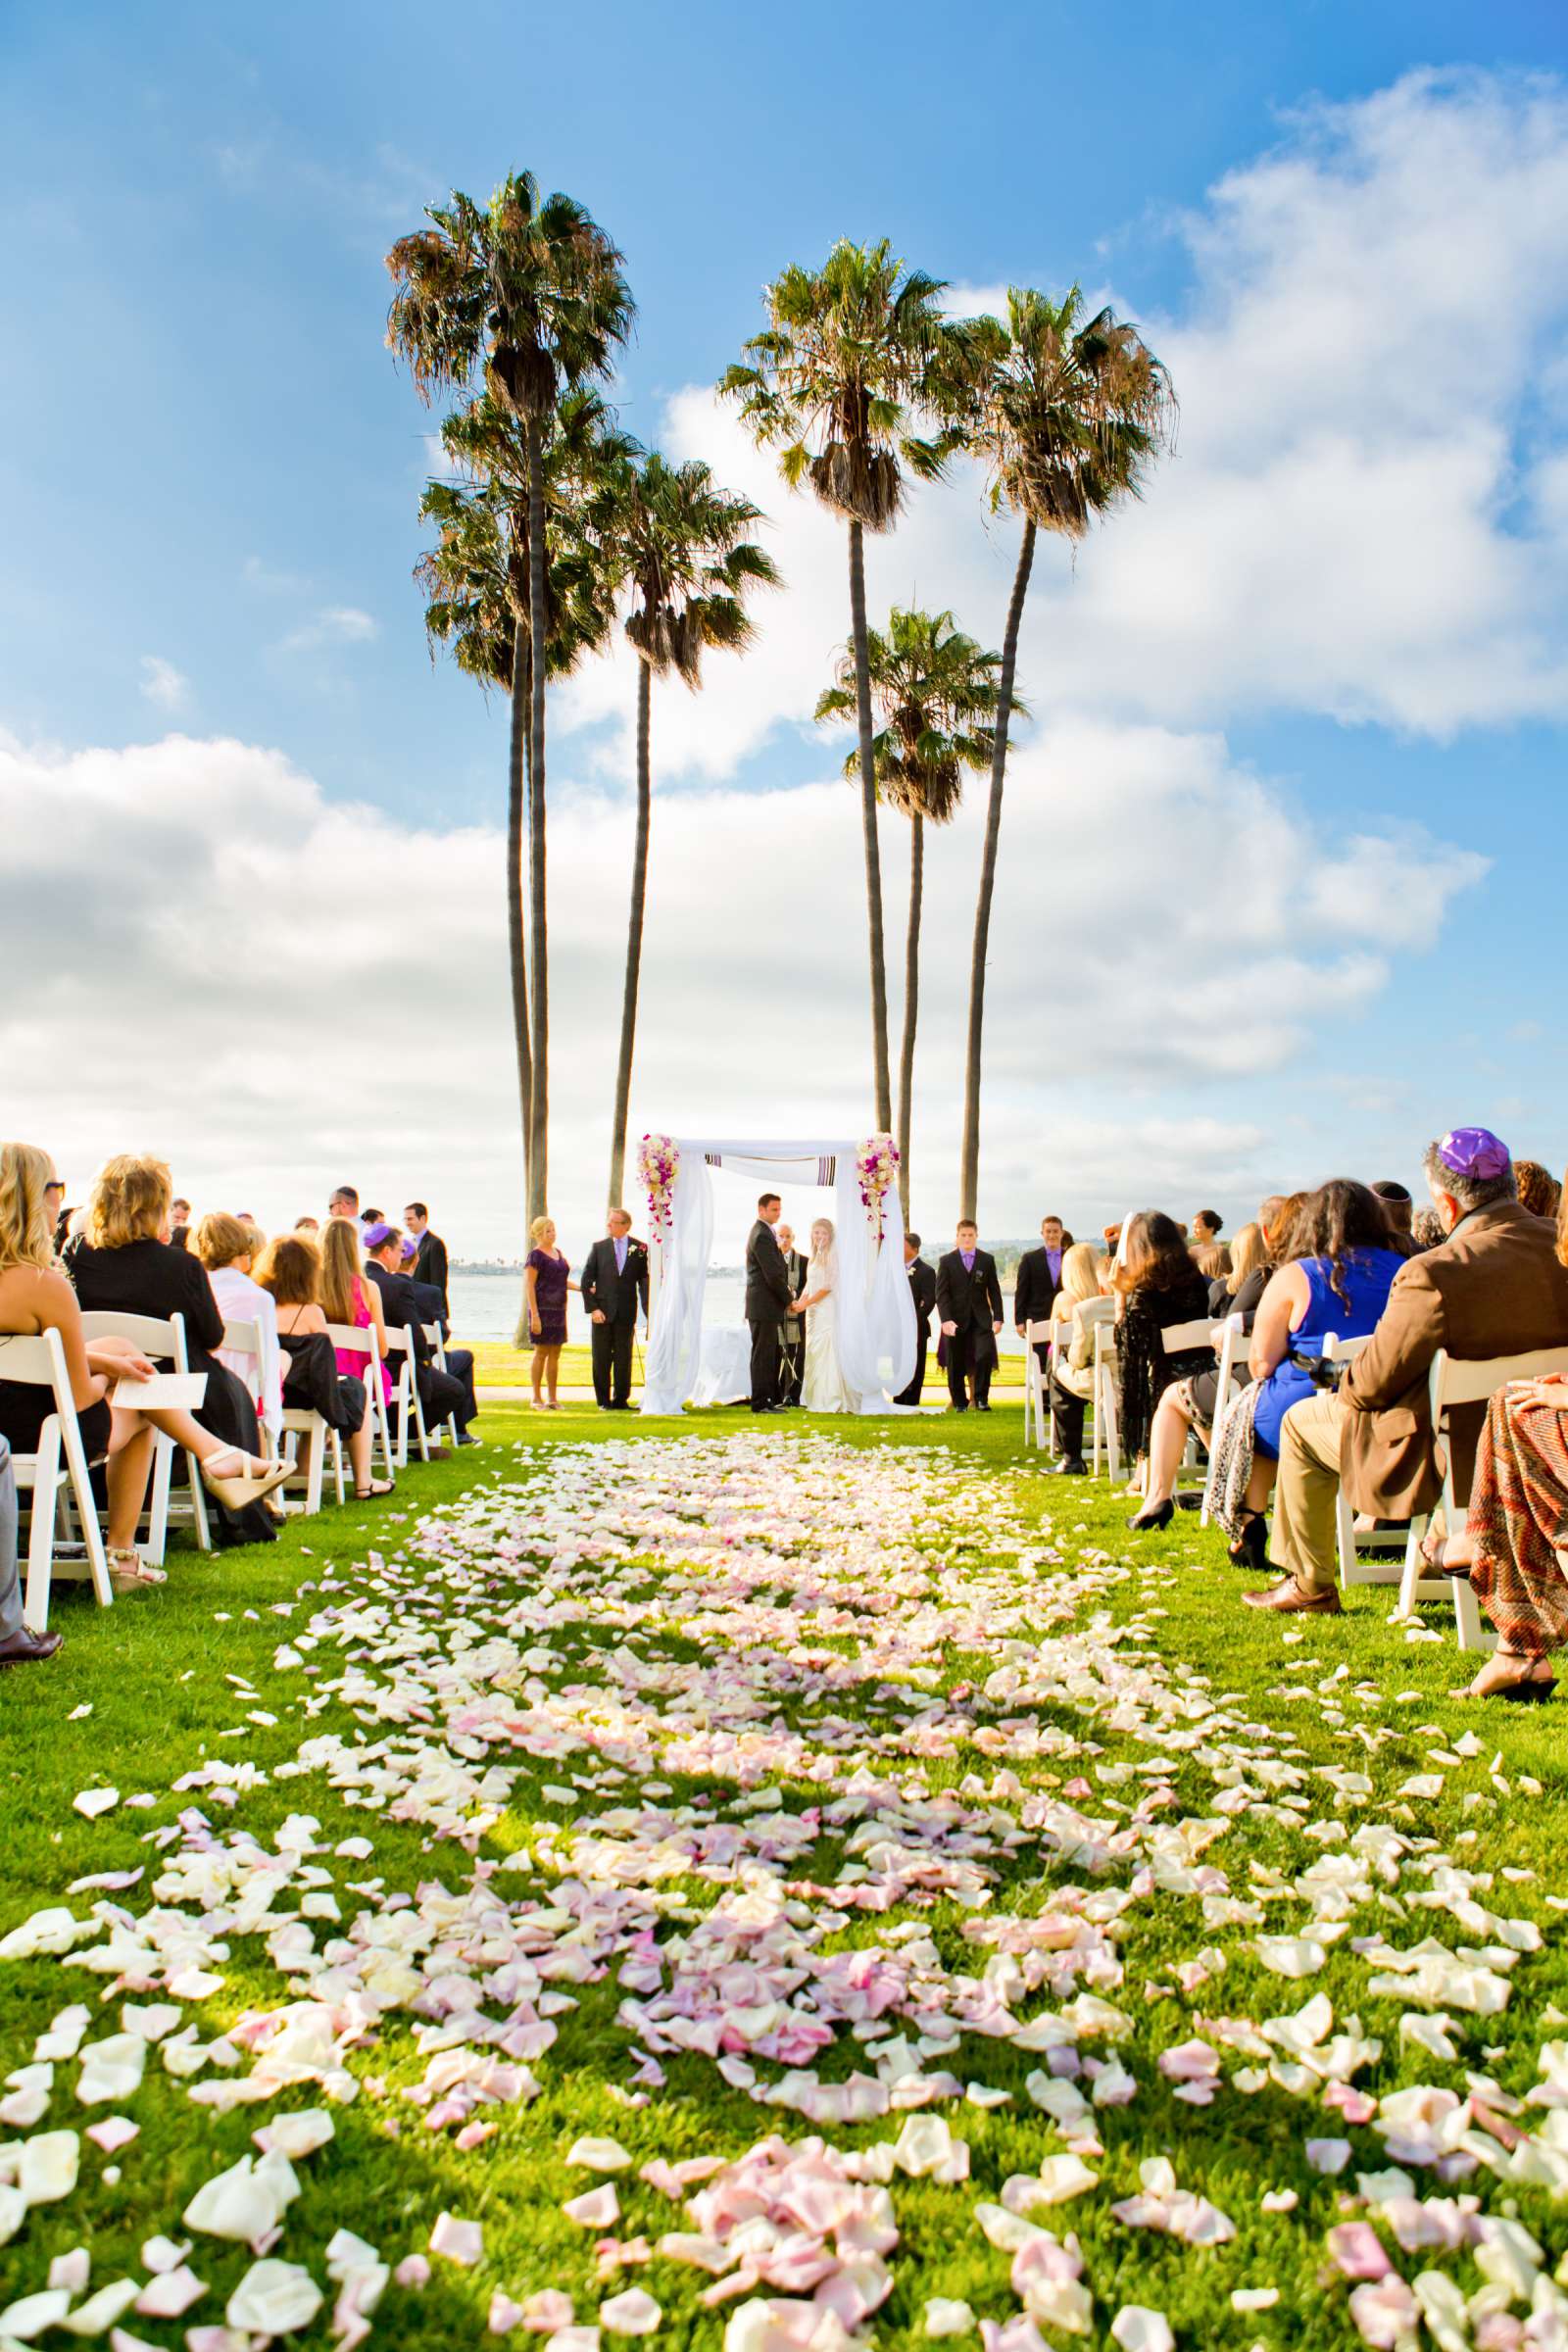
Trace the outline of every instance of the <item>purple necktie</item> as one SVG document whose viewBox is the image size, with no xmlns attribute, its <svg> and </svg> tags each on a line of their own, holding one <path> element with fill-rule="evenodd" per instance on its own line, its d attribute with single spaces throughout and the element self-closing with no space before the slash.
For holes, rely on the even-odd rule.
<svg viewBox="0 0 1568 2352">
<path fill-rule="evenodd" d="M 969 1250 L 959 1252 L 966 1271 L 972 1272 L 975 1262 L 976 1252 Z"/>
</svg>

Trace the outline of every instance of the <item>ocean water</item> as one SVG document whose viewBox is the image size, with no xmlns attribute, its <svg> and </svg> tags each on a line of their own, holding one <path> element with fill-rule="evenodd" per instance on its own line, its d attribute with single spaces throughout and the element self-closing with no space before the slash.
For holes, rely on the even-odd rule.
<svg viewBox="0 0 1568 2352">
<path fill-rule="evenodd" d="M 451 1275 L 449 1291 L 455 1337 L 461 1342 L 513 1340 L 522 1297 L 522 1272 L 474 1272 L 459 1270 Z M 744 1320 L 744 1282 L 738 1274 L 713 1272 L 709 1277 L 704 1303 L 704 1322 L 714 1325 L 738 1324 Z M 577 1295 L 568 1297 L 568 1340 L 586 1343 L 591 1329 Z M 1009 1324 L 1004 1327 L 1000 1344 L 1003 1353 L 1021 1353 L 1021 1345 Z"/>
</svg>

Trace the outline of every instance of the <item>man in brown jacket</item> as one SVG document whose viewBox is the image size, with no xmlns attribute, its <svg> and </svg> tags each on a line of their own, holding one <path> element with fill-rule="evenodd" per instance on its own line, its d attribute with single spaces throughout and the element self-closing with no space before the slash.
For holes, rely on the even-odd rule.
<svg viewBox="0 0 1568 2352">
<path fill-rule="evenodd" d="M 1337 1395 L 1318 1394 L 1291 1408 L 1283 1423 L 1272 1540 L 1273 1556 L 1286 1573 L 1279 1585 L 1243 1595 L 1249 1605 L 1286 1612 L 1338 1613 L 1336 1497 L 1341 1483 L 1353 1509 L 1396 1522 L 1431 1509 L 1441 1492 L 1442 1472 L 1429 1412 L 1428 1373 L 1438 1349 L 1468 1361 L 1568 1345 L 1568 1270 L 1557 1259 L 1553 1226 L 1519 1205 L 1507 1148 L 1485 1128 L 1454 1130 L 1428 1148 L 1423 1165 L 1446 1240 L 1400 1268 L 1374 1335 L 1351 1365 Z M 1455 1407 L 1451 1417 L 1456 1493 L 1467 1493 L 1486 1406 Z"/>
</svg>

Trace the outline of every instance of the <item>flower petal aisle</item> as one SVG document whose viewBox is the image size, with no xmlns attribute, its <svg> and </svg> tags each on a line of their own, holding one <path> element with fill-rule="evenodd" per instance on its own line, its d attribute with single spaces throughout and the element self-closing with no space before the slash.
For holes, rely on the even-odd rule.
<svg viewBox="0 0 1568 2352">
<path fill-rule="evenodd" d="M 165 1788 L 97 1782 L 59 1828 L 60 1892 L 0 1939 L 0 2344 L 75 2335 L 234 2352 L 269 2342 L 447 2344 L 515 2331 L 565 2352 L 645 2336 L 740 2352 L 826 2352 L 945 2337 L 1019 2352 L 1077 2338 L 1150 2352 L 1179 2344 L 1568 2348 L 1568 2298 L 1553 2274 L 1568 2237 L 1568 2018 L 1554 2006 L 1556 1899 L 1528 1867 L 1489 1869 L 1483 1838 L 1537 1783 L 1507 1781 L 1474 1731 L 1450 1744 L 1380 1685 L 1282 1635 L 1283 1677 L 1243 1698 L 1177 1655 L 1167 1612 L 1181 1565 L 1140 1569 L 1039 1512 L 1040 1485 L 946 1447 L 746 1433 L 532 1447 L 352 1564 L 318 1560 L 280 1619 L 270 1674 L 228 1675 L 234 1705 Z M 113 1868 L 74 1869 L 90 1837 Z"/>
</svg>

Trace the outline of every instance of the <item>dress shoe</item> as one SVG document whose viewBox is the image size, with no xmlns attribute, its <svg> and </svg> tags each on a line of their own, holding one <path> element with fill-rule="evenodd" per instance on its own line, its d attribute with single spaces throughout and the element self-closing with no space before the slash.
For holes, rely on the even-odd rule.
<svg viewBox="0 0 1568 2352">
<path fill-rule="evenodd" d="M 1263 1514 L 1259 1512 L 1252 1514 L 1244 1521 L 1238 1539 L 1228 1548 L 1228 1555 L 1234 1563 L 1260 1574 L 1269 1568 L 1267 1524 Z"/>
<path fill-rule="evenodd" d="M 1131 1531 L 1139 1532 L 1143 1531 L 1161 1530 L 1169 1525 L 1174 1515 L 1174 1502 L 1168 1497 L 1158 1503 L 1147 1505 L 1137 1514 L 1129 1518 L 1126 1524 Z"/>
<path fill-rule="evenodd" d="M 949 1411 L 957 1414 L 963 1414 L 970 1408 L 964 1403 L 950 1404 Z"/>
<path fill-rule="evenodd" d="M 457 1440 L 458 1446 L 462 1447 L 474 1447 L 479 1446 L 481 1442 L 469 1433 L 466 1431 L 460 1433 Z"/>
<path fill-rule="evenodd" d="M 1268 1590 L 1248 1592 L 1241 1596 L 1248 1606 L 1283 1613 L 1304 1613 L 1337 1614 L 1344 1613 L 1338 1588 L 1331 1586 L 1312 1592 L 1299 1585 L 1293 1576 L 1288 1576 Z"/>
<path fill-rule="evenodd" d="M 57 1632 L 34 1633 L 24 1626 L 0 1643 L 0 1668 L 46 1660 L 54 1655 L 63 1645 L 64 1637 Z"/>
<path fill-rule="evenodd" d="M 1080 1457 L 1067 1456 L 1048 1466 L 1048 1474 L 1059 1476 L 1088 1476 L 1088 1466 Z"/>
<path fill-rule="evenodd" d="M 769 1414 L 778 1411 L 779 1407 L 771 1403 L 763 1403 L 760 1404 L 754 1403 L 750 1408 L 754 1414 Z"/>
<path fill-rule="evenodd" d="M 977 1399 L 974 1410 L 989 1413 L 992 1408 L 988 1399 Z"/>
</svg>

